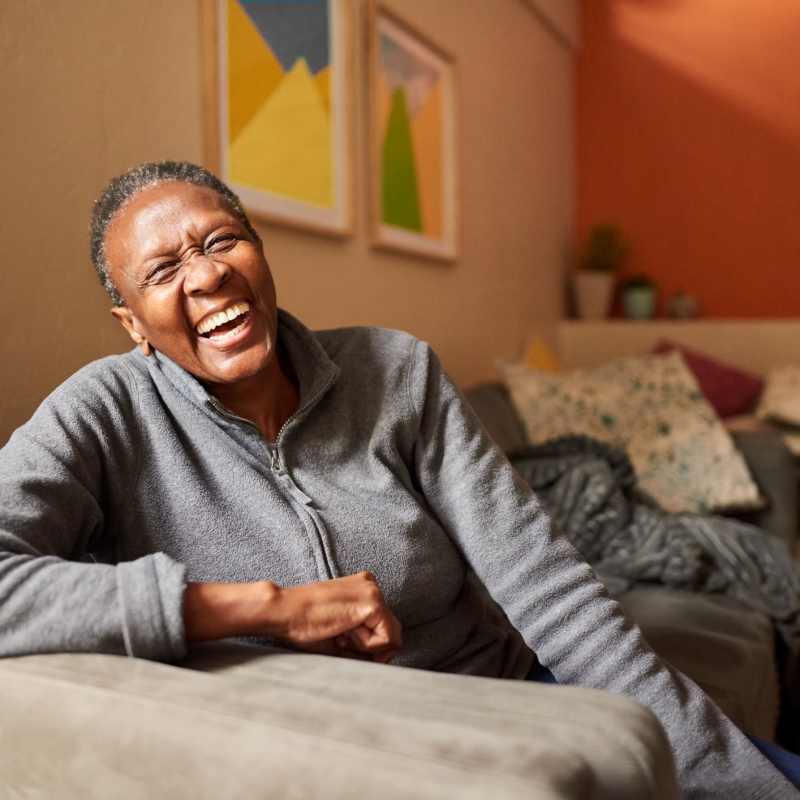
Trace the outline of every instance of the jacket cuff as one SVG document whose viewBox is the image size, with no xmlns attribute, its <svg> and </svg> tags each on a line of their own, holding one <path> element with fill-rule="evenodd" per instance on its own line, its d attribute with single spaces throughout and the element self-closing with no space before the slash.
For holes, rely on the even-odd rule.
<svg viewBox="0 0 800 800">
<path fill-rule="evenodd" d="M 162 552 L 130 562 L 121 563 L 116 567 L 122 619 L 122 627 L 125 650 L 129 656 L 160 661 L 176 661 L 184 658 L 187 652 L 182 607 L 185 584 L 185 566 L 173 560 Z"/>
</svg>

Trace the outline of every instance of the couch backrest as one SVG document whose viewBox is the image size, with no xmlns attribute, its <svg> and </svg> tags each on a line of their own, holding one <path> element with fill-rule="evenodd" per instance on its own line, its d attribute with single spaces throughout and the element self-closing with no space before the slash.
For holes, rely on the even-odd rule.
<svg viewBox="0 0 800 800">
<path fill-rule="evenodd" d="M 471 387 L 465 391 L 465 397 L 493 439 L 506 453 L 526 445 L 527 439 L 523 424 L 512 404 L 510 397 L 504 385 L 498 382 L 488 382 Z"/>
</svg>

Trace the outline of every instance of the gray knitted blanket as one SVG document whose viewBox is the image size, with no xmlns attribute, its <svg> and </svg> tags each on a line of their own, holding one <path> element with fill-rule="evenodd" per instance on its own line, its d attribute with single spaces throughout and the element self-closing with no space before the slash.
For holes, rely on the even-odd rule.
<svg viewBox="0 0 800 800">
<path fill-rule="evenodd" d="M 686 590 L 729 595 L 771 617 L 791 651 L 800 650 L 800 573 L 783 541 L 751 525 L 719 516 L 667 513 L 637 490 L 635 471 L 624 452 L 590 438 L 574 436 L 528 447 L 510 454 L 513 465 L 537 493 L 558 527 L 584 556 L 614 596 L 639 584 L 654 583 Z"/>
</svg>

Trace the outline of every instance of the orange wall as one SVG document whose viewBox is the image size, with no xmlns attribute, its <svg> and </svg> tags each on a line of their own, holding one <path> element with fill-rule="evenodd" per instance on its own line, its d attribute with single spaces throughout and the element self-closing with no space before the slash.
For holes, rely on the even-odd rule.
<svg viewBox="0 0 800 800">
<path fill-rule="evenodd" d="M 647 271 L 660 285 L 662 299 L 680 289 L 698 296 L 703 315 L 722 317 L 767 317 L 800 316 L 800 18 L 799 0 L 582 0 L 581 45 L 577 66 L 577 229 L 583 234 L 596 221 L 613 220 L 622 225 L 632 249 L 625 273 Z"/>
</svg>

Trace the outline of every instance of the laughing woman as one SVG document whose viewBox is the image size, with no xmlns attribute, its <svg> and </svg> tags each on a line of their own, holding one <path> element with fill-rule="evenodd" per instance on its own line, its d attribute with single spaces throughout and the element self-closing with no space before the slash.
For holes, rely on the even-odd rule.
<svg viewBox="0 0 800 800">
<path fill-rule="evenodd" d="M 54 391 L 0 453 L 0 655 L 90 650 L 177 662 L 193 641 L 252 635 L 300 648 L 428 669 L 522 679 L 536 672 L 534 653 L 559 681 L 628 694 L 653 709 L 669 736 L 684 792 L 695 797 L 780 798 L 796 796 L 790 785 L 691 681 L 659 661 L 570 544 L 555 533 L 539 504 L 480 426 L 428 346 L 407 334 L 369 327 L 312 332 L 276 305 L 276 292 L 260 239 L 232 192 L 210 173 L 189 163 L 144 164 L 113 180 L 93 208 L 91 258 L 113 302 L 112 312 L 137 345 L 128 353 L 95 361 Z M 513 624 L 487 622 L 467 574 L 472 568 Z"/>
</svg>

